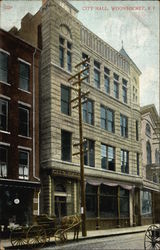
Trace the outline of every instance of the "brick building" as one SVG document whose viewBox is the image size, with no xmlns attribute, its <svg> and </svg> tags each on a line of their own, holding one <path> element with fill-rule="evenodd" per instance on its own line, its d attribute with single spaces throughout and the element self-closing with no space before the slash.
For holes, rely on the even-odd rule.
<svg viewBox="0 0 160 250">
<path fill-rule="evenodd" d="M 80 174 L 79 157 L 72 155 L 77 151 L 72 146 L 79 141 L 78 122 L 78 111 L 72 108 L 70 101 L 75 97 L 75 93 L 68 82 L 68 78 L 76 72 L 74 66 L 83 59 L 90 57 L 89 79 L 82 83 L 83 92 L 89 89 L 90 93 L 87 101 L 83 106 L 83 133 L 86 140 L 84 147 L 88 149 L 84 156 L 85 169 L 87 224 L 88 229 L 138 225 L 141 223 L 140 202 L 140 190 L 143 186 L 141 166 L 141 136 L 140 132 L 141 120 L 139 101 L 139 77 L 141 72 L 123 48 L 118 52 L 108 44 L 84 26 L 76 17 L 77 11 L 72 5 L 65 1 L 50 0 L 45 3 L 41 10 L 35 16 L 35 25 L 30 25 L 34 20 L 34 16 L 26 15 L 22 21 L 22 27 L 17 33 L 21 38 L 25 34 L 25 39 L 36 46 L 42 40 L 40 97 L 40 158 L 42 189 L 41 196 L 41 212 L 58 216 L 80 213 Z M 35 36 L 30 36 L 31 32 Z"/>
<path fill-rule="evenodd" d="M 39 197 L 38 197 L 40 188 L 39 169 L 39 64 L 40 50 L 34 47 L 20 39 L 5 31 L 0 28 L 0 224 L 7 226 L 11 223 L 20 224 L 27 224 L 30 222 L 32 214 L 37 214 L 39 209 Z"/>
</svg>

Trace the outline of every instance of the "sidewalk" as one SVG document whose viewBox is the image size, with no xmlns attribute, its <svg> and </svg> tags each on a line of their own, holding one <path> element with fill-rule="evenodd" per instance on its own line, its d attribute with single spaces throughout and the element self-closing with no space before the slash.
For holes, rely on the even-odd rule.
<svg viewBox="0 0 160 250">
<path fill-rule="evenodd" d="M 83 237 L 81 231 L 79 234 L 79 240 L 93 239 L 94 238 L 106 237 L 118 235 L 121 235 L 135 233 L 145 232 L 149 225 L 147 225 L 145 226 L 128 227 L 126 228 L 114 228 L 110 229 L 100 230 L 87 231 L 87 236 L 85 237 Z M 1 246 L 0 250 L 4 250 L 6 248 L 4 247 L 9 247 L 11 246 L 10 239 L 5 239 L 7 240 L 1 240 L 0 242 L 0 246 Z M 68 236 L 68 238 L 69 240 L 73 239 L 73 233 L 69 233 Z M 54 242 L 54 237 L 50 240 Z"/>
</svg>

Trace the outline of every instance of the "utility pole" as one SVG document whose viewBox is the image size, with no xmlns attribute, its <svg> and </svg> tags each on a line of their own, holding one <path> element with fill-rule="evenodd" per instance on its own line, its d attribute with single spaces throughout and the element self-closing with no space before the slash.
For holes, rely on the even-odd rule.
<svg viewBox="0 0 160 250">
<path fill-rule="evenodd" d="M 89 91 L 85 92 L 82 92 L 81 88 L 81 84 L 84 80 L 88 78 L 88 75 L 86 75 L 86 71 L 90 70 L 89 69 L 89 63 L 90 59 L 88 58 L 86 58 L 86 59 L 76 65 L 75 67 L 77 70 L 80 66 L 82 68 L 83 66 L 83 69 L 80 69 L 80 71 L 68 79 L 69 82 L 71 82 L 71 89 L 76 92 L 77 96 L 77 97 L 71 100 L 71 104 L 73 102 L 77 102 L 79 103 L 72 107 L 74 108 L 78 108 L 79 112 L 79 143 L 72 145 L 76 147 L 78 146 L 80 147 L 80 151 L 73 154 L 74 155 L 80 155 L 80 173 L 81 193 L 81 209 L 82 229 L 82 236 L 87 236 L 86 225 L 86 211 L 85 192 L 84 172 L 84 144 L 83 135 L 82 116 L 82 104 L 87 101 L 86 100 L 82 101 L 83 97 L 85 99 L 89 93 Z"/>
</svg>

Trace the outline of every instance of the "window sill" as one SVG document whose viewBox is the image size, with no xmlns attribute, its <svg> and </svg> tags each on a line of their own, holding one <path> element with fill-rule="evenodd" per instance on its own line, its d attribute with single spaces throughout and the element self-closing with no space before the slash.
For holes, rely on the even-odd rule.
<svg viewBox="0 0 160 250">
<path fill-rule="evenodd" d="M 22 138 L 29 139 L 31 140 L 33 138 L 31 137 L 24 136 L 22 135 L 17 135 Z"/>
<path fill-rule="evenodd" d="M 0 130 L 0 133 L 9 134 L 11 134 L 11 132 L 2 130 Z"/>
<path fill-rule="evenodd" d="M 0 83 L 5 84 L 3 85 L 11 86 L 11 84 L 3 81 L 0 81 Z"/>
<path fill-rule="evenodd" d="M 31 92 L 26 90 L 24 90 L 20 88 L 17 89 L 25 93 L 30 94 L 31 94 Z"/>
<path fill-rule="evenodd" d="M 29 177 L 24 178 L 20 177 L 19 176 L 19 180 L 29 180 Z"/>
</svg>

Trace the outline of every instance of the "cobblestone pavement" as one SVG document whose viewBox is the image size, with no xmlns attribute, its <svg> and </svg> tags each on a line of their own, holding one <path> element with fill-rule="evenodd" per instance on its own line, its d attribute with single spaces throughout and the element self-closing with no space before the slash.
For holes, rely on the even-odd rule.
<svg viewBox="0 0 160 250">
<path fill-rule="evenodd" d="M 137 249 L 138 250 L 144 250 L 144 233 L 138 233 L 134 234 L 131 234 L 116 236 L 100 238 L 88 240 L 84 240 L 80 241 L 77 243 L 69 243 L 65 245 L 61 246 L 52 246 L 44 248 L 46 250 L 92 250 L 114 250 L 118 249 L 129 250 Z"/>
</svg>

